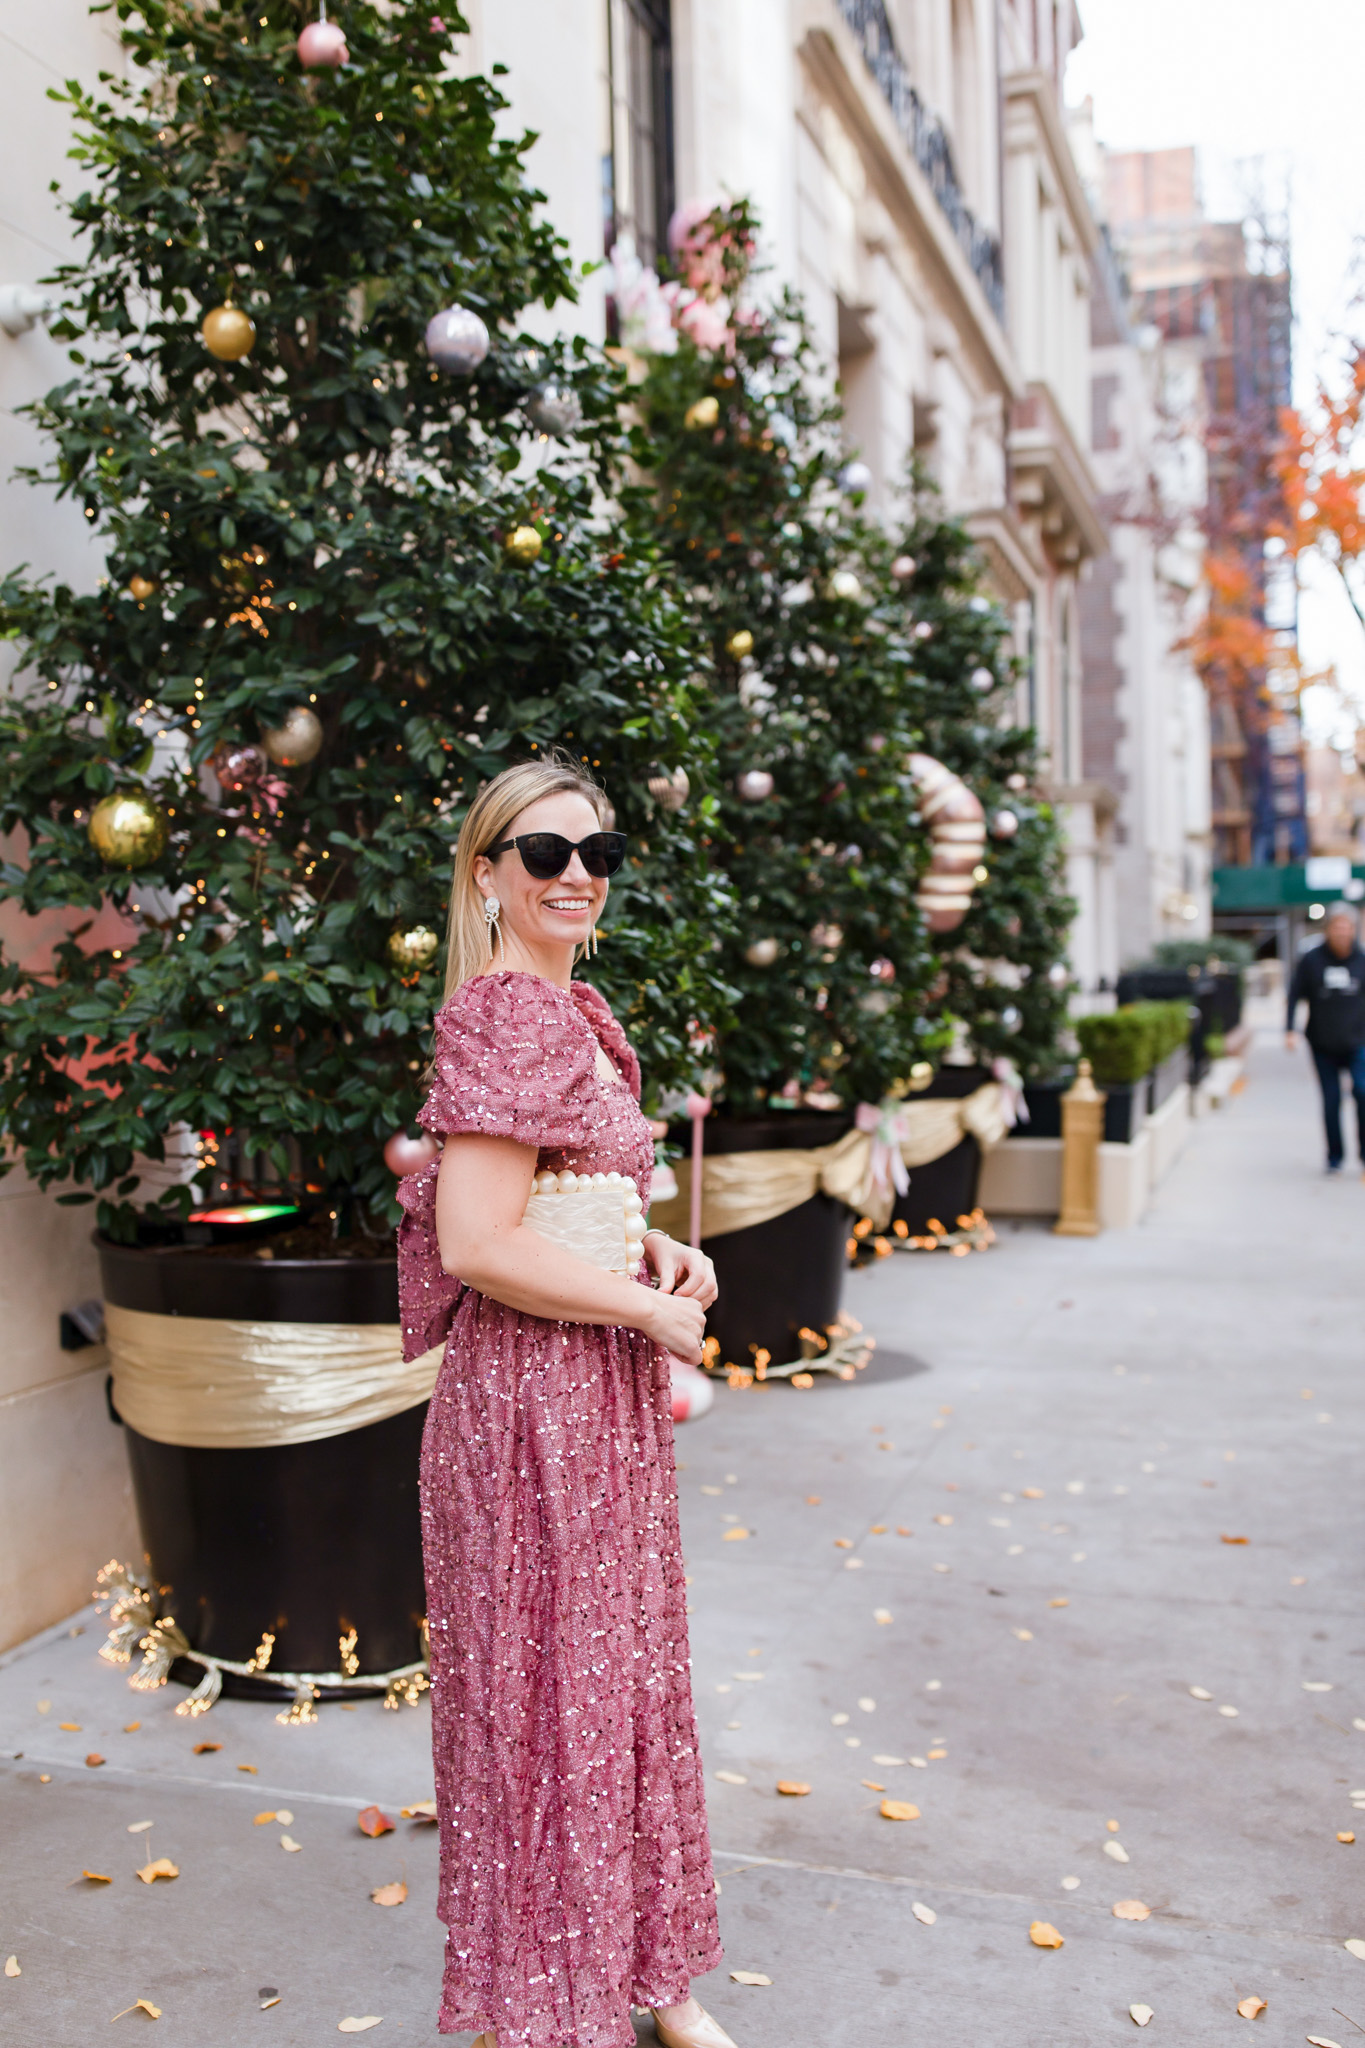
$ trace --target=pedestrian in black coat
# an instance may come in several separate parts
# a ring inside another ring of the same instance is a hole
[[[1300,1003],[1308,1003],[1307,1039],[1322,1091],[1328,1174],[1340,1173],[1344,1158],[1341,1116],[1342,1070],[1349,1072],[1356,1105],[1358,1151],[1365,1166],[1365,954],[1359,943],[1357,915],[1344,905],[1337,905],[1327,917],[1324,943],[1305,952],[1299,959],[1289,988],[1286,1024],[1286,1046],[1292,1051],[1296,1046],[1295,1018]]]

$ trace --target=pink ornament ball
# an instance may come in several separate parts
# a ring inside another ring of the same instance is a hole
[[[311,22],[302,30],[297,43],[297,54],[304,68],[339,68],[349,62],[349,55],[344,30],[336,23],[328,21]]]
[[[401,1177],[418,1172],[439,1156],[440,1148],[435,1138],[426,1132],[415,1138],[409,1136],[405,1130],[394,1134],[385,1144],[383,1154],[385,1163],[393,1173]]]

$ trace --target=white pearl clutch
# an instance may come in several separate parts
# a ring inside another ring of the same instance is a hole
[[[582,1175],[546,1171],[535,1176],[523,1216],[524,1224],[549,1241],[562,1246],[587,1263],[604,1269],[633,1274],[641,1269],[646,1226],[641,1197],[632,1181],[618,1173]]]

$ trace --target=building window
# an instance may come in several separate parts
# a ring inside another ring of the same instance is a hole
[[[667,227],[674,205],[671,27],[669,0],[607,0],[608,120],[603,162],[604,243],[607,251],[621,237],[632,236],[641,259],[650,264],[667,248]]]

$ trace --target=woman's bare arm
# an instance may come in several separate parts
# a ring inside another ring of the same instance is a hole
[[[522,1219],[537,1164],[536,1149],[502,1138],[460,1135],[446,1138],[437,1184],[435,1221],[443,1267],[481,1293],[516,1310],[549,1319],[636,1328],[690,1362],[699,1361],[705,1313],[691,1298],[656,1293],[627,1275],[596,1267],[527,1228]]]

